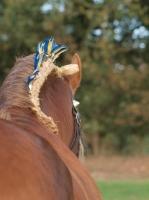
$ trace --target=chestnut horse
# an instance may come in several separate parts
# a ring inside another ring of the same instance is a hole
[[[76,126],[75,124],[76,116],[72,111],[74,108],[72,101],[75,92],[81,81],[81,62],[79,56],[75,54],[70,65],[65,68],[62,73],[62,69],[59,73],[52,62],[54,67],[49,74],[44,73],[46,77],[42,82],[38,96],[40,102],[35,105],[38,98],[32,99],[33,97],[26,88],[26,82],[28,75],[33,74],[34,55],[29,56],[17,59],[16,63],[5,80],[1,88],[0,95],[0,161],[0,200],[7,200],[19,199],[23,200],[27,199],[46,200],[72,200],[101,200],[101,196],[98,189],[91,176],[83,166],[77,157],[78,153],[78,146],[80,149],[81,140],[75,133]],[[67,73],[67,69],[70,67],[77,66],[78,70],[72,73]],[[40,75],[36,79],[40,80]],[[51,60],[49,64],[47,65],[51,65]],[[57,75],[61,72],[60,76]]]

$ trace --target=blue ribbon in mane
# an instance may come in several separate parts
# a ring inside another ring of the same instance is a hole
[[[32,75],[33,76],[29,76],[27,82],[27,89],[31,91],[32,85],[35,79],[37,74],[40,72],[40,68],[42,63],[43,62],[45,57],[52,58],[50,59],[54,62],[59,55],[65,51],[68,50],[68,47],[62,44],[58,44],[54,43],[54,39],[52,36],[50,39],[46,39],[38,44],[35,56],[34,57],[34,71]]]

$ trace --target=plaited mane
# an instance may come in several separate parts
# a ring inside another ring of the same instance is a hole
[[[59,67],[54,64],[55,59],[59,56],[59,54],[67,50],[68,48],[62,44],[56,45],[53,38],[50,38],[38,44],[37,51],[34,57],[34,64],[33,61],[33,56],[30,56],[19,59],[16,63],[14,67],[4,82],[1,89],[0,96],[0,118],[5,118],[3,119],[11,120],[11,113],[9,113],[9,108],[15,107],[26,108],[32,110],[37,116],[40,121],[46,126],[52,129],[54,133],[58,134],[58,130],[57,126],[51,117],[45,115],[41,110],[40,105],[40,101],[39,97],[40,91],[45,81],[52,71],[57,77],[61,77],[67,75],[71,75],[79,71],[78,65],[74,64],[64,65],[66,66]],[[28,76],[28,81],[26,80]],[[27,84],[27,89],[26,87]]]

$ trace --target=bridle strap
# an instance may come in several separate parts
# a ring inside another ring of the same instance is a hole
[[[75,130],[74,138],[72,142],[72,143],[69,148],[72,150],[77,140],[78,140],[78,151],[76,155],[78,158],[79,152],[79,145],[80,139],[83,145],[85,149],[86,148],[87,148],[82,136],[82,131],[81,120],[81,116],[79,112],[79,110],[78,112],[74,105],[73,105],[72,110],[72,112],[75,118],[75,125],[74,132]],[[72,105],[73,103],[73,99],[74,101],[72,94],[71,89],[70,92],[72,101]]]
[[[80,129],[82,129],[80,124],[77,122],[79,122],[77,118],[78,118],[78,114],[79,114],[76,110],[74,106],[73,107],[72,112],[75,117],[75,133],[74,138],[70,147],[71,151],[72,150],[74,146],[78,136],[78,139],[80,139],[80,137],[82,130]]]

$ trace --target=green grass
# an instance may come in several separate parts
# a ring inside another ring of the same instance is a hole
[[[96,180],[96,183],[101,193],[103,200],[149,200],[149,180],[145,181],[134,180],[132,181],[100,181]]]

